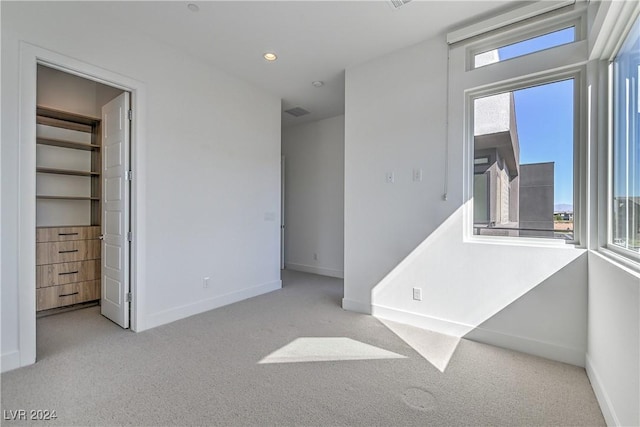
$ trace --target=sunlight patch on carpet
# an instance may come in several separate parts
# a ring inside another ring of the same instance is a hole
[[[444,372],[460,341],[459,337],[450,336],[419,328],[412,326],[399,323],[384,319],[378,318],[386,327],[411,347],[425,359],[440,371]]]
[[[281,348],[275,351],[258,362],[259,364],[280,363],[316,362],[327,361],[372,360],[377,359],[390,359],[407,358],[405,356],[345,337],[302,337],[295,340]]]

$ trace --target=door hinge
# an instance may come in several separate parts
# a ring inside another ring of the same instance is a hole
[[[132,302],[132,293],[130,292],[129,291],[126,295],[126,302]]]
[[[127,239],[130,243],[132,241],[133,235],[132,237],[132,232],[128,232],[127,235]]]
[[[128,118],[131,122],[132,119],[132,116],[133,114],[131,109],[129,109],[128,112]]]
[[[132,181],[133,179],[133,174],[132,170],[128,170],[127,172],[126,170],[125,176],[126,180]]]

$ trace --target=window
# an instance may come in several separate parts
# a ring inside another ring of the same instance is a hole
[[[630,32],[612,63],[612,147],[609,219],[610,223],[610,242],[613,246],[637,253],[640,253],[640,81],[640,18],[637,18]]]
[[[570,27],[548,33],[504,46],[474,55],[474,67],[479,68],[494,63],[518,57],[550,48],[573,42],[575,41],[575,27]]]
[[[473,168],[474,234],[480,235],[553,238],[574,241],[573,211],[574,115],[574,79],[568,79],[478,98],[474,99],[474,157]]]
[[[585,107],[590,93],[586,90],[588,53],[586,5],[576,4],[532,17],[523,7],[523,17],[509,16],[511,24],[496,28],[497,22],[488,21],[486,33],[481,33],[483,22],[447,35],[450,44],[449,57],[448,139],[453,159],[462,159],[463,235],[466,241],[485,244],[530,245],[556,247],[563,244],[582,246],[588,244],[587,212],[579,208],[586,206],[590,162]],[[486,67],[476,61],[484,54],[492,65]],[[445,179],[445,201],[449,188]]]

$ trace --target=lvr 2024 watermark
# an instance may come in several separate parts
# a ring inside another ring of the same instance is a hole
[[[3,420],[8,421],[44,421],[53,420],[57,419],[57,415],[55,410],[32,410],[19,409],[15,410],[3,410]]]

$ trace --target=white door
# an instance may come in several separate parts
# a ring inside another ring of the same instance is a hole
[[[127,234],[130,230],[129,225],[129,199],[130,189],[126,174],[129,169],[129,94],[125,92],[102,107],[102,194],[103,198],[102,221],[102,281],[101,314],[124,328],[129,328],[129,305],[127,296],[129,292],[129,242]]]

